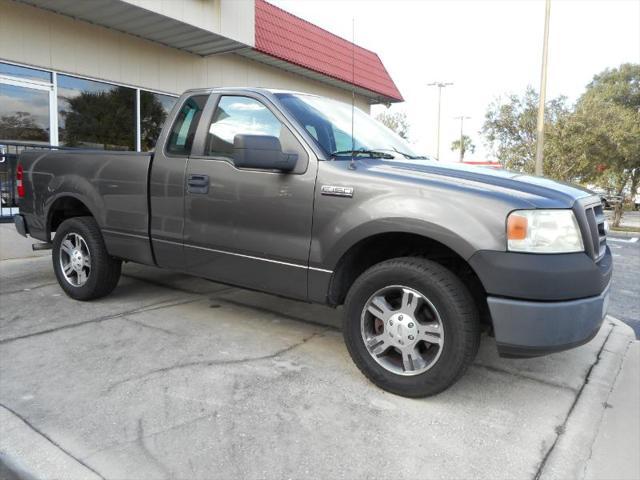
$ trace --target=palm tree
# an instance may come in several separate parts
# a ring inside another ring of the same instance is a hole
[[[464,159],[464,156],[467,151],[474,153],[475,149],[475,145],[472,142],[470,137],[464,134],[461,139],[454,140],[451,145],[451,151],[460,150],[460,159],[461,163]],[[462,149],[461,146],[461,141],[462,139]]]

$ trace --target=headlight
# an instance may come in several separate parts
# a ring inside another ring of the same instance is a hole
[[[535,253],[560,253],[581,252],[585,250],[580,230],[572,210],[522,210],[512,212],[507,219],[508,251]]]

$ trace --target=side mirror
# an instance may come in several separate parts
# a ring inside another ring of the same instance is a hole
[[[294,169],[298,158],[298,154],[283,153],[279,138],[270,136],[243,134],[237,134],[234,138],[234,152],[233,157],[236,167],[241,168],[246,168],[276,170],[288,172]]]

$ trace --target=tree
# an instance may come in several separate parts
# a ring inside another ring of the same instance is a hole
[[[161,102],[157,99],[156,95],[150,92],[140,91],[141,113],[140,123],[141,133],[141,147],[143,151],[147,151],[153,149],[161,131],[167,116],[167,112]]]
[[[86,91],[75,97],[63,99],[61,112],[64,119],[64,127],[62,131],[62,139],[67,146],[95,146],[99,145],[106,150],[123,150],[135,148],[135,116],[134,112],[135,102],[134,90],[123,87],[117,87],[106,91],[96,92]],[[145,150],[152,149],[166,118],[166,112],[163,106],[153,94],[146,92],[141,92],[140,126],[141,130],[141,147]]]
[[[462,143],[460,138],[452,142],[451,147],[451,151],[461,150],[460,158],[462,162],[464,160],[464,156],[467,151],[474,153],[475,151],[475,146],[472,142],[471,138],[466,135],[462,135]]]
[[[510,95],[505,98],[498,98],[489,105],[481,131],[494,154],[507,169],[529,173],[533,173],[535,169],[537,112],[538,104],[538,94],[529,85],[523,95]],[[545,134],[547,135],[545,145],[545,172],[551,176],[564,180],[575,179],[579,174],[579,165],[562,155],[561,151],[552,147],[552,138],[567,138],[567,121],[571,111],[564,96],[548,101],[545,111]]]
[[[32,114],[26,112],[18,111],[12,114],[0,117],[0,139],[34,141],[43,141],[45,142],[49,140],[49,135],[48,131],[40,127],[37,123]]]
[[[545,120],[544,169],[546,176],[565,181],[596,183],[622,196],[629,184],[633,195],[640,184],[640,64],[623,64],[618,68],[605,70],[594,77],[574,106],[569,106],[564,97],[553,99],[546,105]],[[498,99],[489,105],[482,131],[488,143],[499,160],[508,168],[532,174],[534,169],[536,130],[537,93],[529,86],[523,96],[511,95],[504,99]],[[613,225],[618,227],[623,211],[623,205],[619,204],[614,213]]]
[[[388,128],[392,130],[404,139],[408,138],[409,125],[406,113],[400,112],[396,112],[392,113],[384,111],[377,115],[375,119],[383,124]]]
[[[109,90],[96,92],[84,91],[79,95],[72,98],[65,98],[61,112],[64,122],[61,138],[67,146],[101,146],[106,150],[122,150],[133,149],[135,142],[134,94],[132,90],[122,87],[117,87]]]
[[[626,186],[630,185],[631,194],[634,195],[640,183],[640,64],[622,64],[618,69],[607,69],[596,75],[588,85],[585,92],[579,99],[576,106],[575,117],[581,120],[587,126],[581,139],[581,148],[598,167],[600,173],[598,183],[612,188],[617,195],[623,195]],[[623,206],[621,202],[616,207],[614,213],[613,226],[619,226],[623,211]]]

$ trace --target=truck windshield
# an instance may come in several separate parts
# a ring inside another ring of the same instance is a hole
[[[339,160],[350,159],[353,153],[360,157],[365,156],[374,156],[378,158],[424,158],[415,154],[407,143],[398,135],[357,108],[353,109],[351,105],[315,95],[286,93],[277,93],[276,95],[287,110],[309,133],[326,155]],[[384,155],[375,155],[371,152],[384,152]],[[352,138],[352,113],[354,114],[353,121],[353,141]]]

